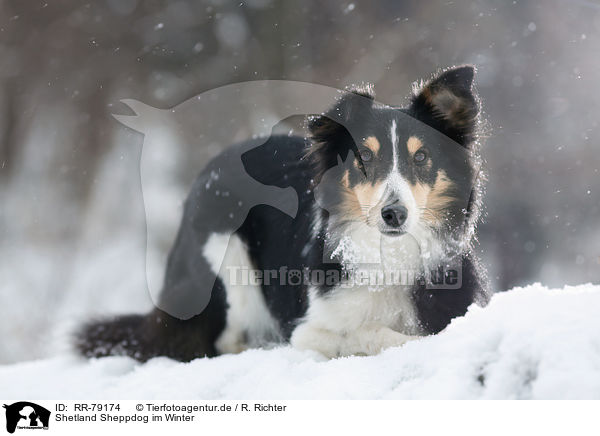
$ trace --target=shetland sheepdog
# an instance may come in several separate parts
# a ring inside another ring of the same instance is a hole
[[[128,355],[143,362],[155,356],[167,356],[181,361],[285,343],[299,349],[315,350],[328,357],[373,354],[443,330],[453,318],[464,314],[471,303],[484,304],[490,299],[484,271],[474,252],[475,231],[480,216],[483,181],[479,151],[480,102],[473,88],[474,67],[462,66],[442,71],[428,81],[416,84],[407,107],[390,106],[377,103],[371,85],[347,89],[326,113],[307,117],[308,136],[276,136],[234,145],[210,162],[198,177],[186,201],[180,229],[169,256],[163,290],[156,308],[148,315],[131,315],[88,323],[77,335],[76,346],[84,356]],[[276,205],[286,203],[292,190],[294,207]]]

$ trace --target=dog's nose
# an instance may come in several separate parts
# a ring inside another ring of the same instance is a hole
[[[400,227],[406,221],[408,213],[406,207],[399,205],[393,204],[382,207],[381,214],[384,222],[391,227],[396,228]]]

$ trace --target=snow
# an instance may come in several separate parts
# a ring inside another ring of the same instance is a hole
[[[366,399],[563,399],[600,398],[600,319],[597,315],[600,304],[600,286],[590,284],[551,290],[538,283],[495,295],[487,308],[472,306],[464,317],[455,319],[443,332],[370,357],[353,357],[327,360],[313,352],[302,352],[286,347],[264,350],[250,350],[240,354],[181,363],[158,357],[144,364],[120,356],[87,361],[71,354],[64,354],[43,360],[0,366],[0,382],[3,397],[35,399]]]

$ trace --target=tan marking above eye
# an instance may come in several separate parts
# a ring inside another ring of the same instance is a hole
[[[407,144],[407,149],[409,153],[411,156],[415,154],[423,145],[422,141],[417,137],[413,136],[412,136],[408,139]]]
[[[370,137],[367,137],[363,144],[366,147],[372,151],[374,155],[377,155],[381,147],[379,142],[376,137],[372,136],[368,136]]]

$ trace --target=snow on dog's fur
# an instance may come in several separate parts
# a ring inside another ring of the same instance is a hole
[[[187,200],[179,234],[170,254],[160,308],[145,316],[130,316],[88,324],[78,337],[77,347],[87,356],[127,354],[143,361],[160,354],[181,360],[239,351],[289,340],[296,348],[316,350],[329,357],[374,353],[418,337],[439,332],[455,317],[464,314],[471,303],[487,303],[488,293],[472,245],[479,214],[482,182],[480,174],[477,137],[479,102],[472,88],[474,68],[464,66],[444,71],[416,90],[407,108],[377,104],[371,86],[348,90],[327,113],[309,118],[310,138],[274,135],[265,142],[251,141],[235,146],[212,161],[197,179]],[[227,224],[248,196],[238,175],[227,162],[238,153],[248,174],[263,185],[294,189],[298,195],[298,211],[295,218],[267,205],[253,207],[239,229]],[[388,281],[396,272],[403,276],[402,281]],[[237,274],[249,274],[256,279],[250,282]],[[201,295],[207,296],[207,304],[197,304]]]

